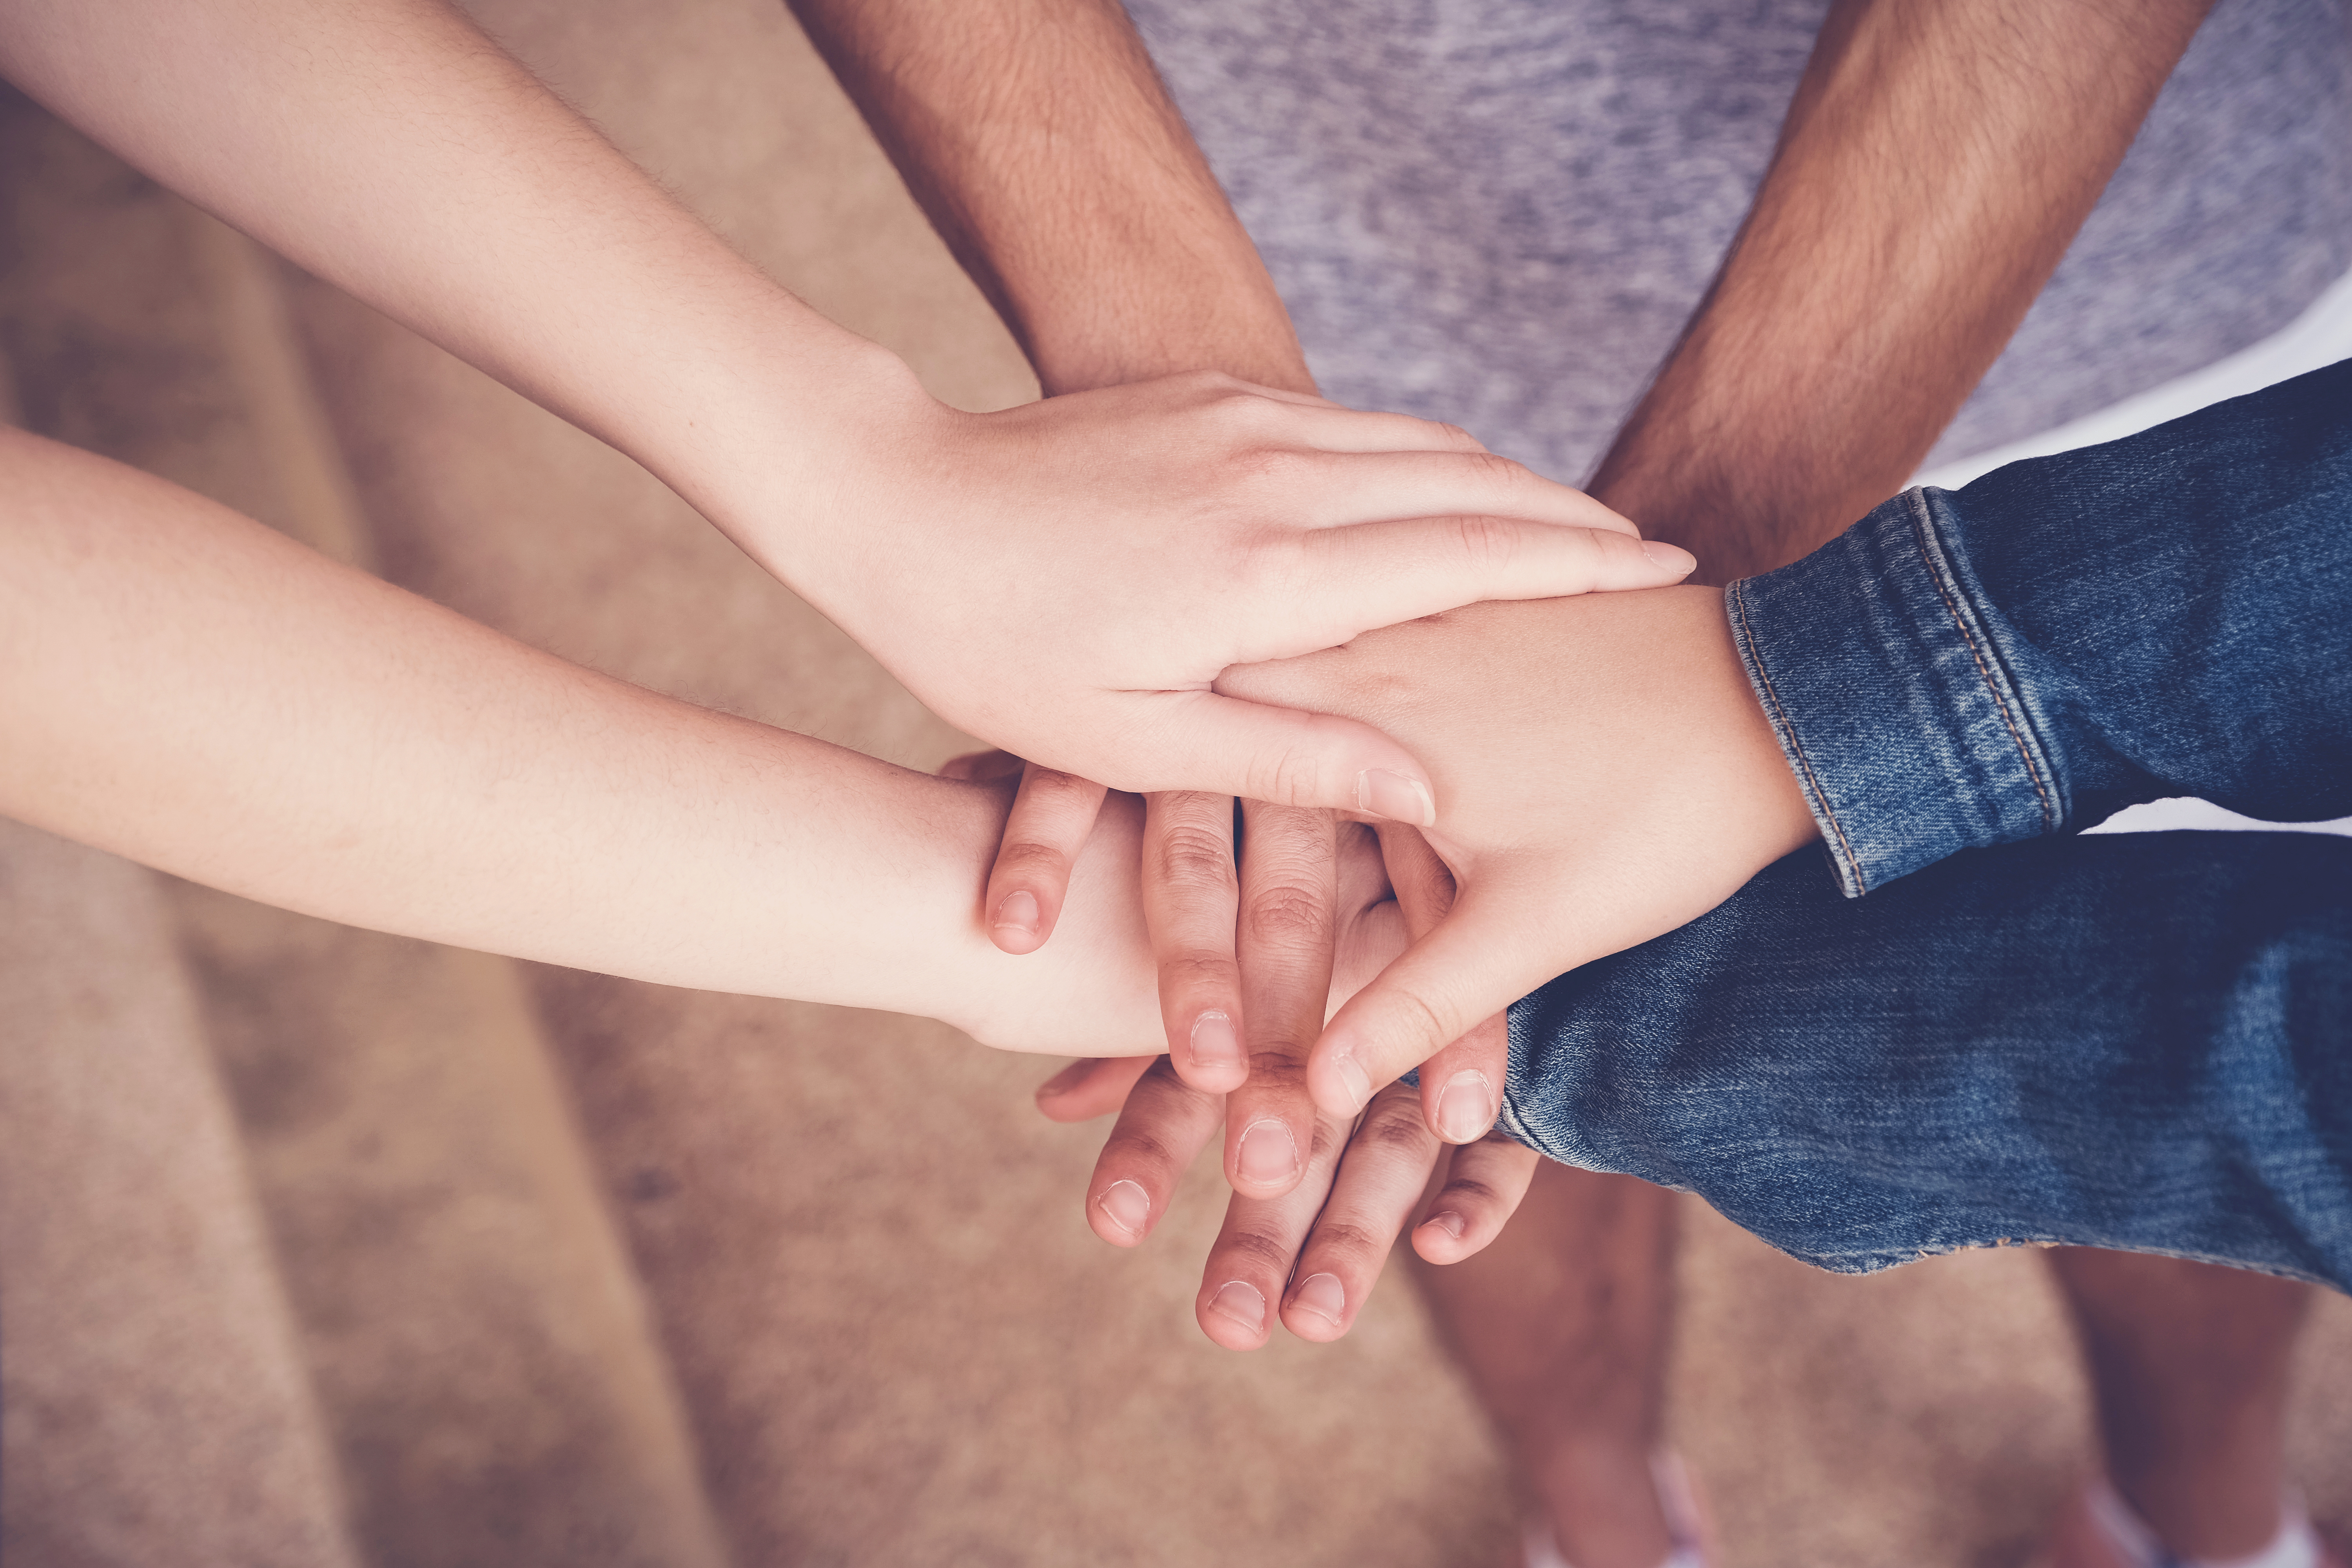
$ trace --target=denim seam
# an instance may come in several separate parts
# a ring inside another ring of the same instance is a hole
[[[1861,865],[1804,749],[1794,725],[1778,695],[1748,619],[1743,578],[1730,584],[1726,595],[1733,603],[1739,627],[1738,644],[1744,664],[1752,669],[1772,710],[1774,727],[1787,754],[1795,761],[1802,773],[1805,791],[1818,818],[1827,822],[1838,844],[1835,858],[1843,880],[1851,884],[1850,896],[1859,896],[1870,890]]]
[[[2051,796],[2033,755],[1988,663],[1982,647],[1962,615],[1947,578],[1938,542],[1933,539],[1924,489],[1915,489],[1907,493],[1920,556],[1955,627],[1970,652],[1983,683],[2005,725],[2037,795],[2046,834],[2056,830],[2057,821]]]

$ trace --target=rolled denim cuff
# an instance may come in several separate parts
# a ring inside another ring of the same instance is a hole
[[[1832,542],[1781,570],[1733,583],[1726,592],[1727,615],[1744,668],[1816,820],[1844,893],[1853,898],[1962,849],[2034,837],[2061,828],[2066,813],[2051,752],[1988,626],[1993,616],[1955,552],[1947,491],[1915,489],[1887,501]]]

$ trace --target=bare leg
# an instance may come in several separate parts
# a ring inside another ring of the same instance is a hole
[[[1579,1568],[1658,1568],[1673,1547],[1648,1467],[1660,1433],[1664,1360],[1670,1319],[1674,1200],[1664,1190],[1628,1177],[1595,1174],[1546,1161],[1508,1230],[1483,1254],[1454,1266],[1416,1269],[1425,1293],[1484,1404],[1495,1418],[1568,1560]]]
[[[2094,1385],[2111,1482],[2178,1555],[2225,1559],[2252,1553],[2268,1543],[2279,1526],[2289,1363],[2311,1288],[2293,1281],[2207,1264],[2084,1248],[2063,1248],[2050,1255],[2081,1333]]]

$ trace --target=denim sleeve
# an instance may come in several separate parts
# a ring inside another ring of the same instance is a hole
[[[1858,895],[1958,850],[2078,830],[2134,802],[2193,795],[2267,821],[2318,820],[2352,814],[2352,361],[2110,444],[2007,466],[1956,492],[1916,489],[1885,503],[1837,540],[1791,566],[1731,584],[1726,607],[1743,662],[1820,826],[1844,892]]]
[[[2352,1287],[2352,838],[2283,833],[2162,833],[2054,838],[1957,855],[1866,900],[1840,898],[1808,853],[1768,868],[1726,903],[1687,927],[1565,974],[1513,1007],[1502,1126],[1550,1158],[1697,1192],[1730,1219],[1795,1257],[1841,1272],[1880,1269],[1928,1254],[2008,1242],[2065,1243],[2198,1258]]]

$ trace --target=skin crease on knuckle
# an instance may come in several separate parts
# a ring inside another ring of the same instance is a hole
[[[1066,851],[1059,846],[1030,840],[1006,843],[1000,850],[996,863],[996,872],[1000,875],[1066,883],[1070,874],[1070,859]]]
[[[1351,1154],[1391,1152],[1401,1158],[1419,1162],[1424,1171],[1433,1161],[1440,1142],[1429,1131],[1423,1119],[1418,1096],[1394,1096],[1377,1100],[1356,1135]]]
[[[1254,769],[1250,783],[1255,798],[1271,804],[1304,808],[1321,799],[1320,784],[1323,756],[1312,751],[1294,747],[1288,750],[1269,767],[1261,764]]]
[[[1192,948],[1161,956],[1157,963],[1162,993],[1172,996],[1216,998],[1222,996],[1237,983],[1237,966],[1231,952],[1213,949]]]
[[[1476,567],[1485,572],[1506,573],[1517,561],[1524,540],[1520,527],[1506,520],[1482,513],[1457,516],[1452,521],[1465,557]]]
[[[1278,1294],[1281,1283],[1286,1280],[1297,1250],[1294,1243],[1280,1233],[1259,1228],[1257,1221],[1238,1226],[1222,1239],[1212,1257],[1217,1261],[1213,1272],[1227,1274],[1254,1264],[1263,1268],[1276,1282],[1275,1294]]]
[[[1125,1128],[1114,1131],[1099,1159],[1106,1173],[1115,1167],[1118,1173],[1111,1181],[1123,1178],[1144,1180],[1139,1172],[1148,1169],[1155,1180],[1180,1170],[1190,1161],[1159,1131]],[[1102,1182],[1099,1185],[1107,1188],[1112,1182]]]
[[[1318,1267],[1330,1268],[1336,1263],[1355,1272],[1371,1269],[1384,1258],[1394,1239],[1384,1231],[1378,1232],[1349,1221],[1326,1217],[1318,1223],[1306,1247],[1302,1249],[1302,1259],[1311,1252]]]
[[[1244,895],[1237,931],[1254,955],[1272,952],[1318,958],[1331,945],[1336,912],[1329,885],[1317,886],[1286,883],[1251,889]]]
[[[1183,822],[1160,824],[1150,847],[1158,880],[1162,884],[1186,892],[1207,891],[1225,892],[1236,886],[1234,851],[1225,835],[1216,827]]]

